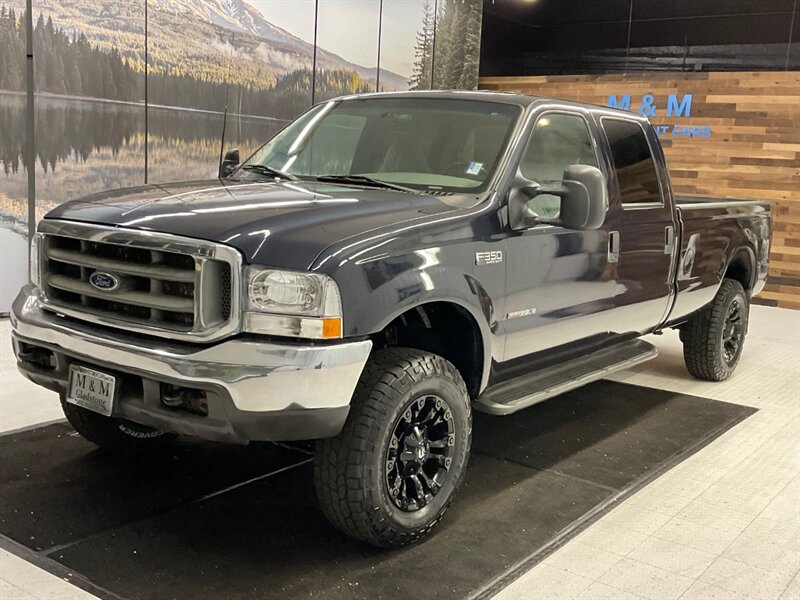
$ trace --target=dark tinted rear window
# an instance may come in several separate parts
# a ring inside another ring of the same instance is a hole
[[[634,122],[611,119],[602,119],[602,125],[609,143],[620,190],[621,202],[625,204],[639,203],[662,202],[657,173],[651,152],[644,131],[640,125]]]

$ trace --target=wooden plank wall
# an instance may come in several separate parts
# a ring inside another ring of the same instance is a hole
[[[644,94],[652,94],[658,111],[651,119],[654,125],[711,127],[711,136],[706,138],[674,137],[671,133],[661,137],[676,193],[769,200],[773,208],[773,237],[770,274],[767,286],[758,299],[760,303],[800,309],[800,72],[720,72],[716,73],[665,73],[481,78],[479,88],[547,96],[592,103],[607,106],[609,95],[631,94],[631,109],[637,110]],[[693,94],[691,117],[666,117],[667,98],[675,93],[679,102],[684,94]]]

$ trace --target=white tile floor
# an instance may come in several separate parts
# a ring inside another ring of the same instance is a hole
[[[584,599],[621,598],[670,599],[800,599],[800,391],[800,312],[754,306],[744,354],[735,376],[723,383],[693,381],[684,369],[680,342],[675,331],[649,339],[660,348],[659,358],[612,377],[616,380],[749,405],[761,410],[627,500],[497,595],[496,600],[568,598]]]
[[[800,312],[753,306],[746,350],[736,374],[727,382],[711,383],[692,380],[683,366],[680,344],[674,331],[652,339],[662,354],[656,359],[613,377],[617,380],[753,406],[761,410],[621,504],[496,596],[497,600],[574,598],[588,600],[615,599],[763,599],[800,600],[800,357]],[[0,320],[0,431],[4,432],[62,418],[54,396],[17,375],[9,345],[9,323]],[[86,599],[94,597],[6,551],[0,551],[0,600]]]

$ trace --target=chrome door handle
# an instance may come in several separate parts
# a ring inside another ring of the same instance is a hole
[[[665,230],[665,237],[664,254],[670,255],[673,253],[674,249],[675,234],[673,225],[668,225]]]
[[[620,246],[620,236],[619,231],[610,231],[609,234],[608,248],[607,263],[614,263],[618,262],[619,258]]]

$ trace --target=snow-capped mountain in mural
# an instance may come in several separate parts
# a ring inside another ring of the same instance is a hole
[[[281,77],[299,69],[310,68],[313,44],[273,24],[256,8],[243,0],[148,0],[149,61],[153,72],[177,73],[207,80],[240,83],[255,87],[273,83]],[[83,34],[94,45],[105,51],[115,48],[122,56],[135,63],[143,64],[144,0],[138,0],[121,3],[116,0],[35,0],[35,17],[52,18],[55,27],[64,30],[68,35]],[[353,71],[365,79],[375,79],[377,69],[356,64],[322,48],[318,48],[317,64],[320,69]],[[381,86],[387,89],[407,89],[407,78],[381,68]],[[24,0],[0,0],[0,4],[13,8],[20,14],[24,9]]]
[[[150,0],[150,6],[154,8],[194,14],[214,24],[236,31],[246,32],[268,40],[305,44],[302,40],[285,30],[269,22],[259,10],[243,0]]]
[[[285,30],[270,23],[258,9],[243,0],[149,0],[151,8],[155,10],[164,10],[177,13],[192,14],[212,23],[233,31],[239,31],[252,34],[263,39],[293,44],[305,45],[310,47],[311,45]]]

